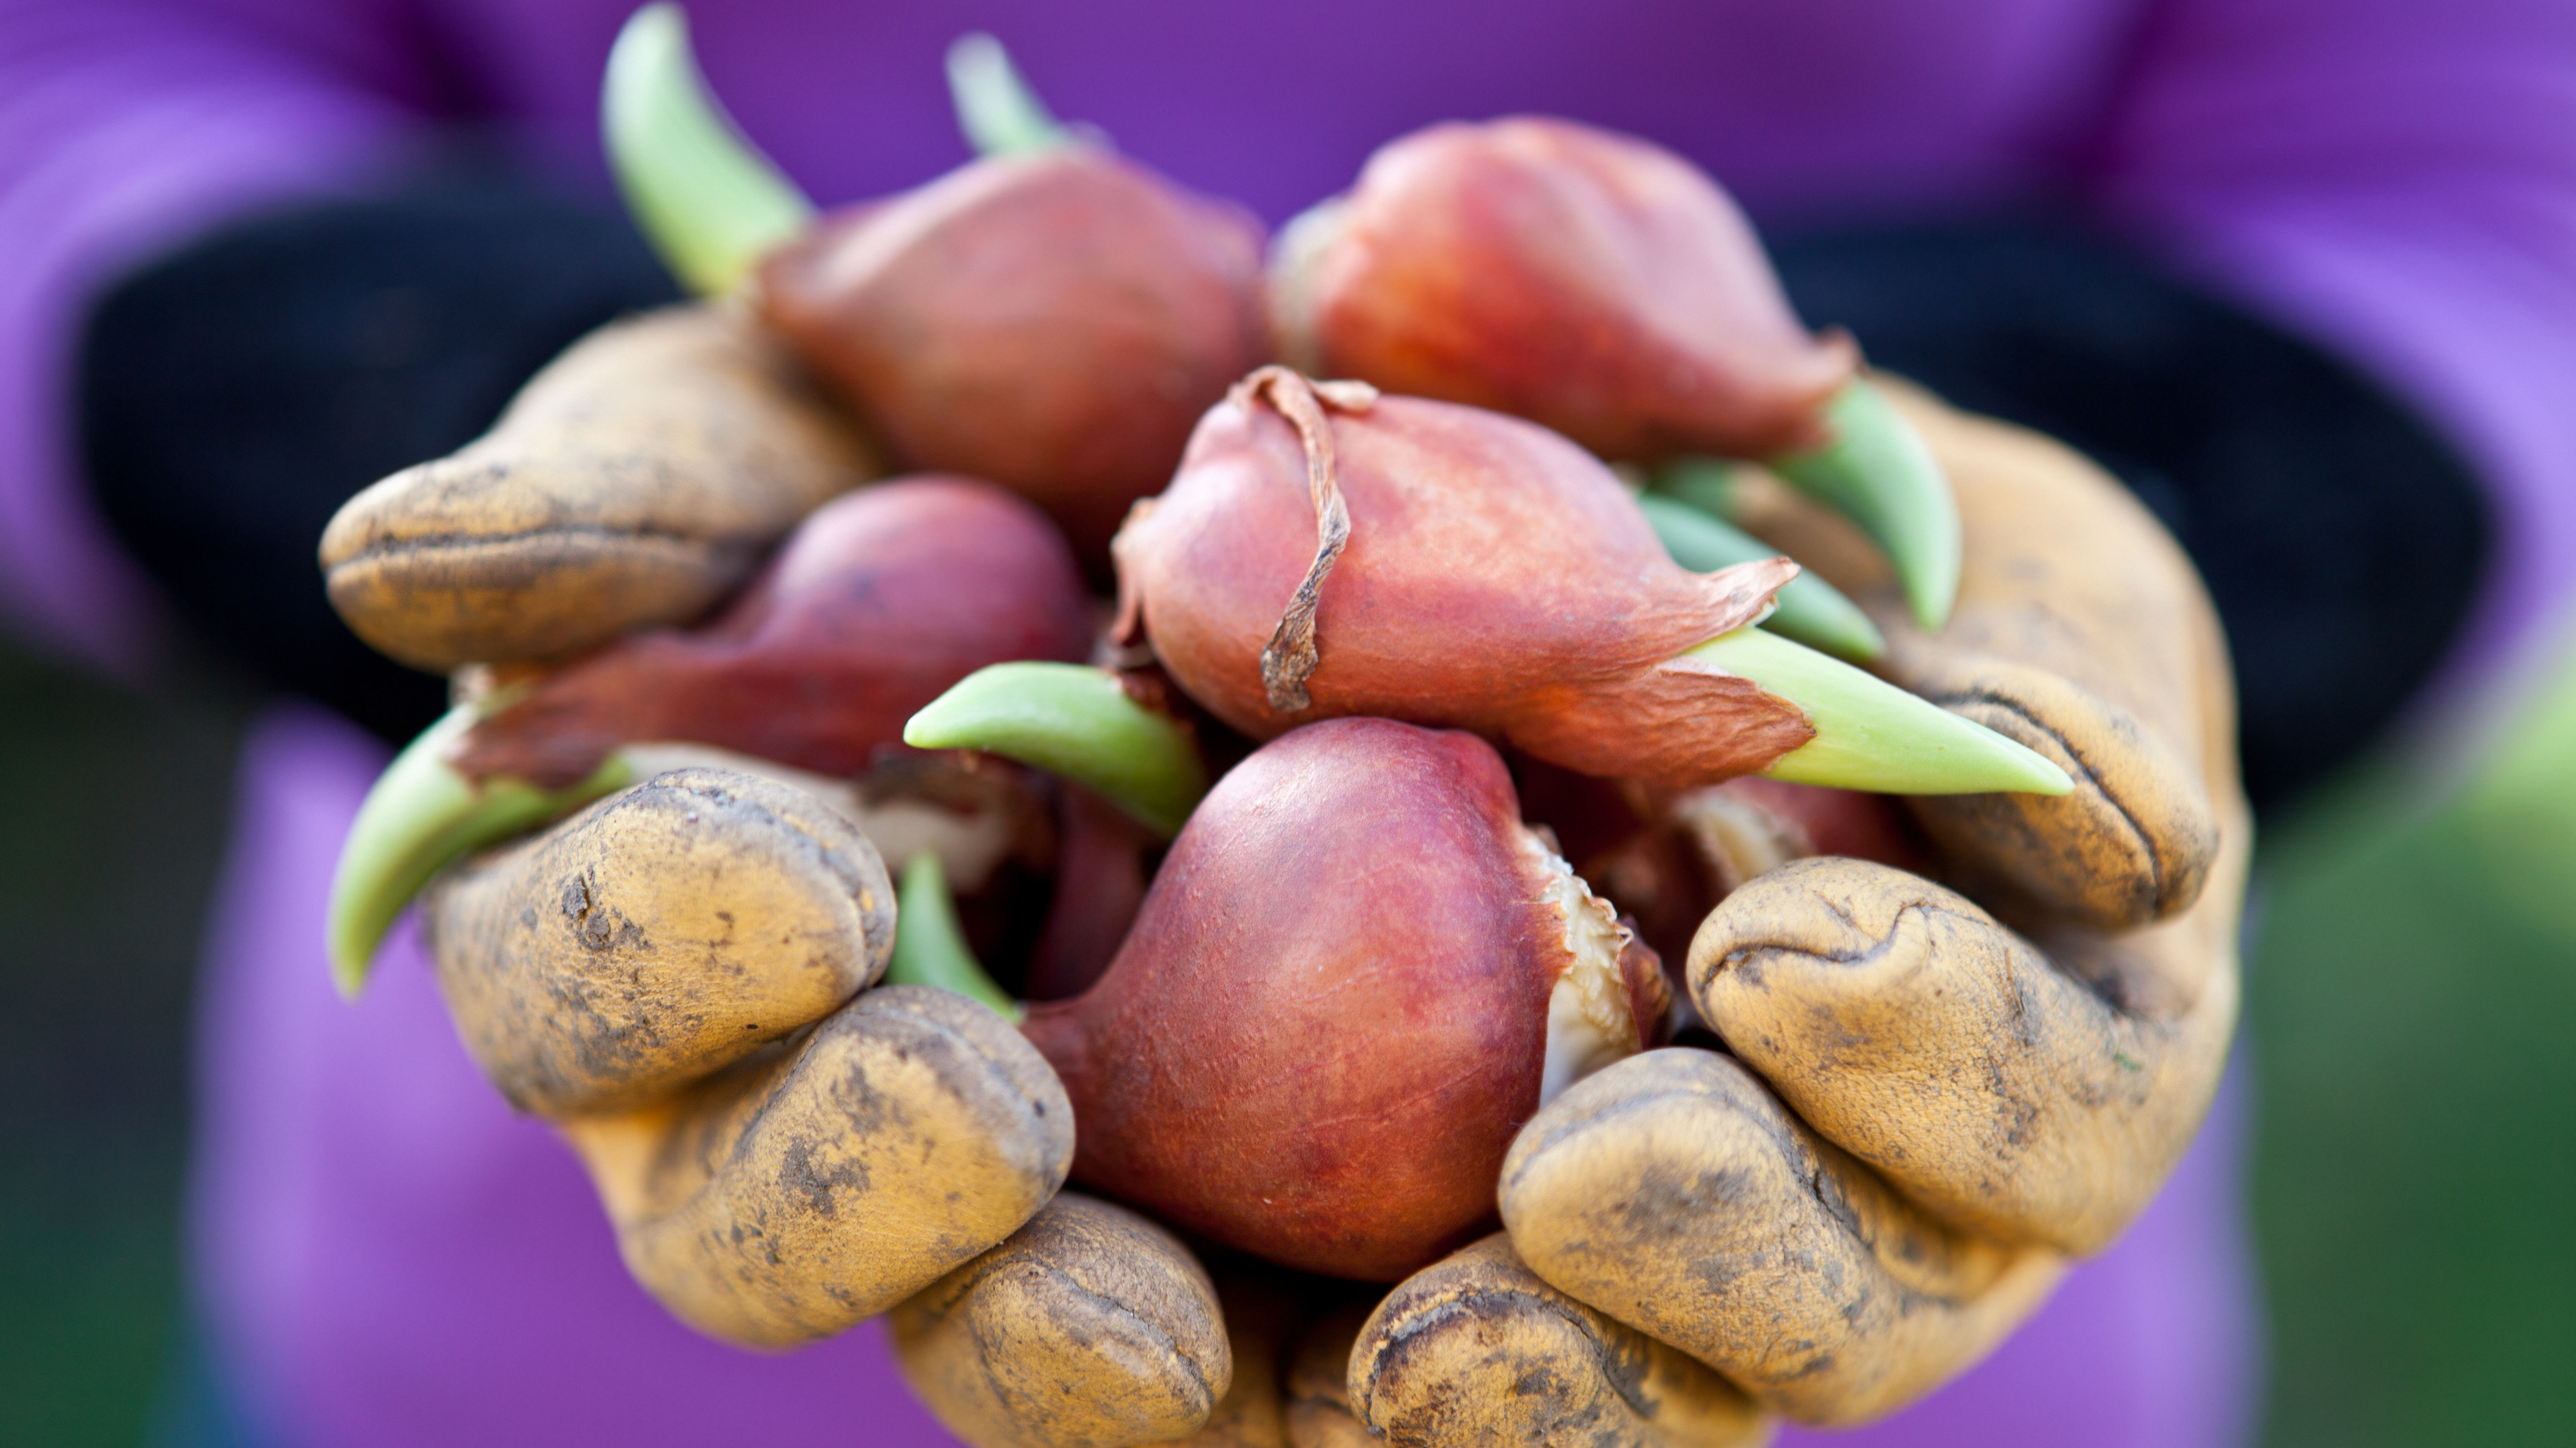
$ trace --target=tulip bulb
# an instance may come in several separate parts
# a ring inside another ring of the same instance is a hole
[[[1257,751],[1217,783],[1173,845],[1124,946],[1100,981],[1080,997],[1031,1007],[1023,1029],[1064,1079],[1076,1113],[1077,1177],[1186,1229],[1299,1270],[1375,1280],[1398,1278],[1465,1240],[1492,1214],[1497,1167],[1514,1133],[1554,1088],[1656,1040],[1669,1006],[1660,964],[1520,818],[1503,760],[1476,737],[1376,719],[1342,719],[1295,731]]]

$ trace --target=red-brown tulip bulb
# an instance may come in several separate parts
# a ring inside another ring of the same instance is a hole
[[[1375,719],[1342,719],[1298,730],[1261,748],[1217,783],[1176,841],[1125,945],[1103,978],[1080,998],[1033,1007],[1024,1028],[1065,1081],[1078,1121],[1075,1176],[1209,1238],[1297,1269],[1372,1280],[1398,1279],[1458,1245],[1491,1216],[1501,1156],[1544,1097],[1586,1068],[1641,1048],[1663,1024],[1668,999],[1658,962],[1520,818],[1503,760],[1475,736]]]
[[[1141,625],[1173,679],[1226,724],[1259,740],[1317,718],[1364,714],[1469,729],[1582,773],[1693,784],[1759,771],[1815,736],[1806,713],[1743,676],[1678,655],[1757,619],[1796,567],[1777,558],[1701,575],[1675,565],[1623,485],[1602,463],[1554,432],[1496,412],[1416,398],[1365,395],[1267,368],[1203,418],[1171,488],[1137,512],[1117,542],[1126,628]]]
[[[961,478],[917,476],[847,493],[810,516],[744,594],[702,630],[641,632],[539,679],[510,705],[472,726],[452,761],[468,777],[507,775],[554,787],[584,778],[621,743],[686,740],[837,778],[862,775],[879,749],[900,745],[904,721],[960,679],[989,663],[1027,659],[1074,661],[1088,656],[1092,633],[1090,602],[1063,539],[1034,507],[994,487]]]
[[[1721,188],[1685,158],[1638,139],[1546,117],[1435,125],[1379,148],[1349,194],[1308,213],[1282,234],[1270,284],[1284,356],[1315,375],[1357,377],[1392,391],[1470,403],[1540,421],[1605,457],[1643,460],[1699,451],[1752,457],[1820,445],[1832,436],[1819,408],[1854,374],[1858,353],[1846,337],[1810,335],[1793,314],[1750,226]]]
[[[1070,143],[1027,154],[985,157],[905,195],[835,213],[768,257],[758,273],[761,311],[868,424],[872,437],[907,465],[988,478],[1035,501],[1066,530],[1086,564],[1105,579],[1106,548],[1131,502],[1168,481],[1196,417],[1269,350],[1260,294],[1261,227],[1238,207],[1190,194],[1140,166],[1094,146]]]

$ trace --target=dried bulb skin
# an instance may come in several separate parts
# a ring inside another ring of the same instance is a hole
[[[522,698],[476,725],[464,738],[454,762],[469,777],[508,775],[543,783],[578,781],[618,744],[649,740],[689,740],[836,777],[861,775],[877,750],[900,743],[904,722],[959,679],[986,664],[1021,659],[1076,660],[1086,656],[1091,638],[1090,604],[1062,537],[1028,505],[988,485],[956,478],[918,476],[863,489],[813,514],[747,592],[705,630],[639,633],[536,682]]]
[[[1604,466],[1554,433],[1496,412],[1389,395],[1359,411],[1331,410],[1327,418],[1350,522],[1348,544],[1320,589],[1307,709],[1274,708],[1261,655],[1315,556],[1318,525],[1299,433],[1271,407],[1227,402],[1206,414],[1171,488],[1133,518],[1117,543],[1123,593],[1172,677],[1230,727],[1261,739],[1312,719],[1361,714],[1471,729],[1578,772],[1695,784],[1758,771],[1814,736],[1803,712],[1745,678],[1675,660],[1682,651],[1752,621],[1795,566],[1776,559],[1700,576],[1674,565],[1624,488]]]
[[[1721,899],[1746,881],[1789,860],[1824,854],[1876,860],[1920,872],[1931,868],[1930,856],[1899,804],[1887,796],[1751,776],[1674,793],[1587,777],[1524,758],[1513,761],[1525,819],[1546,826],[1563,841],[1563,852],[1586,883],[1634,919],[1640,937],[1677,976],[1700,923]]]
[[[684,624],[701,617],[752,573],[765,551],[809,512],[878,472],[845,418],[820,395],[775,340],[724,309],[687,306],[613,324],[587,336],[529,381],[491,432],[453,455],[407,468],[351,498],[326,529],[319,553],[332,603],[352,629],[379,651],[414,667],[445,672],[468,663],[552,658],[599,645],[633,628]]]
[[[1130,503],[1164,486],[1198,415],[1268,352],[1259,296],[1260,227],[1247,213],[1185,192],[1128,160],[1079,143],[1021,155],[982,159],[901,197],[835,214],[763,263],[757,300],[764,314],[907,466],[984,476],[1035,501],[1061,525],[1096,572]]]
[[[1858,353],[1846,338],[1810,336],[1794,316],[1750,226],[1726,194],[1686,159],[1644,141],[1556,119],[1521,117],[1433,126],[1388,144],[1371,157],[1352,191],[1291,230],[1274,263],[1272,298],[1285,354],[1326,375],[1358,377],[1394,392],[1465,402],[1538,420],[1606,458],[1645,459],[1695,451],[1757,457],[1826,441],[1820,405],[1854,373]]]
[[[1899,806],[1888,796],[1750,777],[1681,793],[1662,804],[1665,827],[1678,835],[1707,892],[1700,914],[1751,880],[1795,860],[1823,856],[1868,859],[1919,872],[1933,868],[1933,860]],[[1687,941],[1672,959],[1686,954]]]
[[[1024,1029],[1064,1080],[1078,1119],[1076,1176],[1207,1238],[1303,1271],[1374,1280],[1399,1278],[1464,1240],[1492,1213],[1495,1174],[1516,1128],[1538,1107],[1551,992],[1571,961],[1567,918],[1521,846],[1516,801],[1499,756],[1473,736],[1353,718],[1300,729],[1254,754],[1217,784],[1175,843],[1117,960],[1084,997],[1034,1007]]]
[[[1203,1426],[1227,1392],[1235,1368],[1216,1292],[1205,1270],[1172,1234],[1132,1211],[1072,1193],[1059,1194],[1005,1242],[958,1268],[894,1310],[890,1320],[896,1354],[909,1385],[947,1428],[978,1448],[1119,1448],[1173,1439]]]

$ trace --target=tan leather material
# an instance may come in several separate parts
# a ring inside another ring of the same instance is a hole
[[[2234,696],[2223,636],[2197,575],[2172,539],[2118,482],[2068,448],[2024,429],[1952,410],[1918,390],[1881,380],[1951,475],[1965,533],[1962,589],[1951,621],[1936,639],[1916,630],[1883,560],[1848,522],[1759,475],[1739,490],[1743,525],[1859,599],[1890,641],[1880,670],[1894,681],[2020,740],[2066,767],[2078,786],[2069,796],[1931,796],[1908,802],[1933,839],[1979,882],[2022,894],[2045,916],[2116,930],[2187,910],[2206,881],[2226,817],[2235,811]]]
[[[1325,1316],[1307,1329],[1287,1369],[1284,1423],[1289,1448],[1372,1448],[1381,1441],[1372,1435],[1355,1410],[1349,1385],[1352,1350],[1362,1328],[1374,1312],[1372,1304],[1356,1304]]]
[[[2233,758],[2234,694],[2216,617],[2181,552],[2119,484],[2066,448],[2031,433],[1953,411],[1911,389],[1890,389],[1951,471],[1966,526],[1967,567],[1957,616],[1937,640],[1910,629],[1877,561],[1829,521],[1781,494],[1756,494],[1767,527],[1809,535],[1828,567],[1852,575],[1892,639],[1888,671],[1909,687],[2026,742],[2067,767],[2078,788],[2061,799],[1999,795],[1909,801],[1940,854],[1942,874],[1983,906],[1903,872],[1852,861],[1808,861],[1754,881],[1708,917],[1692,947],[1690,981],[1703,1018],[1817,1130],[1961,1226],[2082,1254],[2100,1250],[2145,1206],[2195,1134],[2219,1081],[2238,1006],[2236,939],[2252,833]]]
[[[728,770],[691,767],[666,773],[603,802],[535,840],[473,860],[441,878],[423,904],[441,989],[459,1033],[484,1074],[522,1109],[555,1116],[638,1105],[741,1058],[836,1009],[883,974],[893,947],[896,897],[876,848],[845,815],[801,788]]]
[[[1018,1231],[1063,1185],[1073,1156],[1073,1113],[1060,1081],[1012,1023],[964,997],[918,985],[875,988],[892,950],[896,897],[873,845],[843,811],[792,783],[703,765],[664,773],[525,844],[472,861],[442,881],[429,906],[441,984],[478,1063],[522,1105],[552,1115],[593,1176],[631,1272],[673,1314],[708,1334],[745,1346],[786,1347],[832,1335],[919,1292]]]
[[[432,894],[430,925],[460,1033],[513,1099],[554,1116],[592,1171],[632,1272],[683,1320],[736,1343],[793,1346],[888,1309],[907,1378],[953,1431],[979,1446],[1552,1443],[1759,1444],[1773,1414],[1829,1425],[1889,1414],[1975,1364],[2046,1299],[2071,1254],[2099,1250],[2144,1206],[2187,1144],[2215,1090],[2236,1008],[2235,931],[2251,834],[2235,778],[2224,644],[2186,563],[2118,486],[2058,446],[1898,391],[1958,483],[1968,537],[1967,578],[1955,622],[1937,639],[1914,632],[1873,548],[1784,489],[1755,485],[1752,522],[1867,603],[1890,636],[1889,676],[2057,758],[2078,781],[2069,797],[1918,801],[1933,879],[1855,860],[1813,859],[1754,874],[1702,925],[1690,959],[1695,1007],[1733,1051],[1651,1050],[1575,1083],[1511,1140],[1496,1197],[1506,1229],[1409,1277],[1366,1316],[1296,1329],[1331,1296],[1319,1290],[1283,1316],[1217,1287],[1171,1233],[1126,1209],[1058,1193],[1075,1149],[1068,1095],[1030,1040],[981,1006],[922,987],[878,988],[892,894],[858,831],[790,790],[695,770],[602,805],[542,840],[472,861]]]
[[[880,471],[847,420],[814,390],[777,344],[731,308],[691,305],[611,325],[587,336],[530,381],[490,433],[450,457],[413,466],[366,489],[342,507],[322,538],[320,558],[331,600],[349,626],[378,651],[422,669],[549,658],[594,646],[637,627],[694,621],[745,580],[773,542],[824,501]]]
[[[1771,1438],[1770,1423],[1745,1395],[1700,1362],[1556,1290],[1521,1263],[1508,1238],[1498,1232],[1399,1283],[1361,1327],[1349,1359],[1349,1396],[1357,1416],[1383,1441],[1404,1448],[1451,1444],[1668,1448],[1751,1448]]]
[[[1901,656],[1909,689],[2034,749],[2066,770],[2075,788],[2061,797],[2006,793],[1918,798],[1907,802],[1926,833],[1967,883],[2022,897],[2047,916],[2115,931],[2170,917],[2199,898],[2220,845],[2217,813],[2186,758],[2124,712],[2049,671],[1979,655],[1908,648]]]
[[[1206,1272],[1173,1235],[1134,1212],[1075,1194],[1058,1196],[1006,1242],[950,1273],[896,1309],[890,1320],[898,1360],[914,1391],[949,1430],[979,1448],[1122,1448],[1181,1437],[1204,1426],[1228,1390],[1235,1369],[1216,1292]]]
[[[2224,642],[2205,589],[2181,548],[2128,489],[2081,454],[2042,434],[1948,407],[1924,392],[1889,381],[1887,390],[1948,470],[1961,504],[1965,550],[1960,606],[1939,638],[1951,650],[1996,656],[2054,672],[2136,718],[2149,734],[2167,742],[2191,768],[2233,774],[2234,698]]]
[[[673,1314],[708,1334],[745,1346],[790,1346],[836,1334],[910,1296],[1015,1232],[1062,1186],[1072,1155],[1071,1106],[1046,1065],[1009,1024],[984,1006],[930,987],[894,986],[865,993],[811,1030],[651,1106],[623,1114],[573,1117],[557,1123],[592,1173],[630,1271]]]
[[[1759,474],[1738,488],[1739,521],[1863,601],[1888,636],[1887,677],[2056,759],[2077,785],[2066,797],[1969,796],[1908,800],[1932,847],[1931,879],[1860,858],[1796,859],[1743,880],[1701,924],[1688,956],[1694,1006],[1732,1053],[1649,1052],[1583,1081],[1529,1123],[1508,1157],[1499,1200],[1515,1247],[1556,1287],[1698,1357],[1788,1417],[1823,1424],[1862,1422],[1898,1409],[1968,1368],[2040,1304],[2072,1255],[2101,1250],[2144,1207],[2185,1150],[2216,1090],[2237,1008],[2236,934],[2251,839],[2233,754],[2233,691],[2216,617],[2182,553],[2114,480],[2060,445],[1888,384],[1954,480],[1965,531],[1965,575],[1954,619],[1937,638],[1917,631],[1879,553],[1847,522]]]
[[[1312,1312],[1308,1296],[1333,1292],[1333,1286],[1250,1258],[1227,1258],[1212,1270],[1233,1364],[1232,1382],[1203,1427],[1184,1437],[1168,1440],[1170,1448],[1285,1448],[1287,1441],[1284,1394],[1287,1360],[1305,1318]]]
[[[1747,1069],[1713,1052],[1674,1047],[1633,1057],[1578,1083],[1535,1117],[1507,1159],[1498,1200],[1518,1255],[1545,1282],[1714,1368],[1765,1406],[1808,1424],[1853,1424],[1883,1416],[1972,1365],[2038,1306],[2064,1270],[2061,1257],[2042,1247],[2011,1247],[1947,1227],[1802,1125]]]
[[[1806,1123],[1958,1227],[2080,1254],[2101,1250],[2151,1199],[2197,1130],[2220,1074],[2236,1008],[2234,971],[2207,968],[2232,954],[2235,882],[2217,887],[2187,919],[2122,938],[2085,941],[2090,981],[2071,976],[1964,897],[1907,873],[1866,861],[1822,858],[1794,862],[1749,881],[1707,918],[1691,950],[1689,980],[1703,1017]]]

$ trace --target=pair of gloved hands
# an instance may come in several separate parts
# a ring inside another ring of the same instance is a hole
[[[951,1428],[977,1444],[1362,1442],[1363,1426],[1397,1443],[1757,1443],[1773,1417],[1846,1424],[1890,1413],[1970,1366],[2042,1302],[2070,1259],[2104,1248],[2173,1170],[2214,1094],[2237,1007],[2235,945],[2251,825],[2236,779],[2232,689],[2214,613],[2181,551],[2116,482],[2044,438],[1899,394],[1957,487],[1966,544],[1957,611],[1938,638],[1915,632],[1877,554],[1845,522],[1782,491],[1754,490],[1747,524],[1866,605],[1891,642],[1882,673],[2051,757],[2077,782],[2071,795],[1934,797],[1909,802],[1937,852],[1939,882],[1866,861],[1811,858],[1756,876],[1707,918],[1688,954],[1689,991],[1727,1053],[1677,1047],[1631,1057],[1574,1085],[1523,1129],[1498,1186],[1504,1228],[1370,1301],[1248,1269],[1217,1283],[1176,1237],[1126,1209],[1063,1192],[1074,1128],[1062,1088],[1016,1029],[984,1007],[925,987],[875,987],[891,954],[894,892],[875,849],[851,819],[797,785],[713,768],[666,773],[538,836],[450,870],[424,902],[442,986],[477,1062],[515,1102],[554,1121],[591,1170],[633,1273],[679,1316],[723,1339],[776,1347],[823,1337],[884,1311],[912,1385]]]

